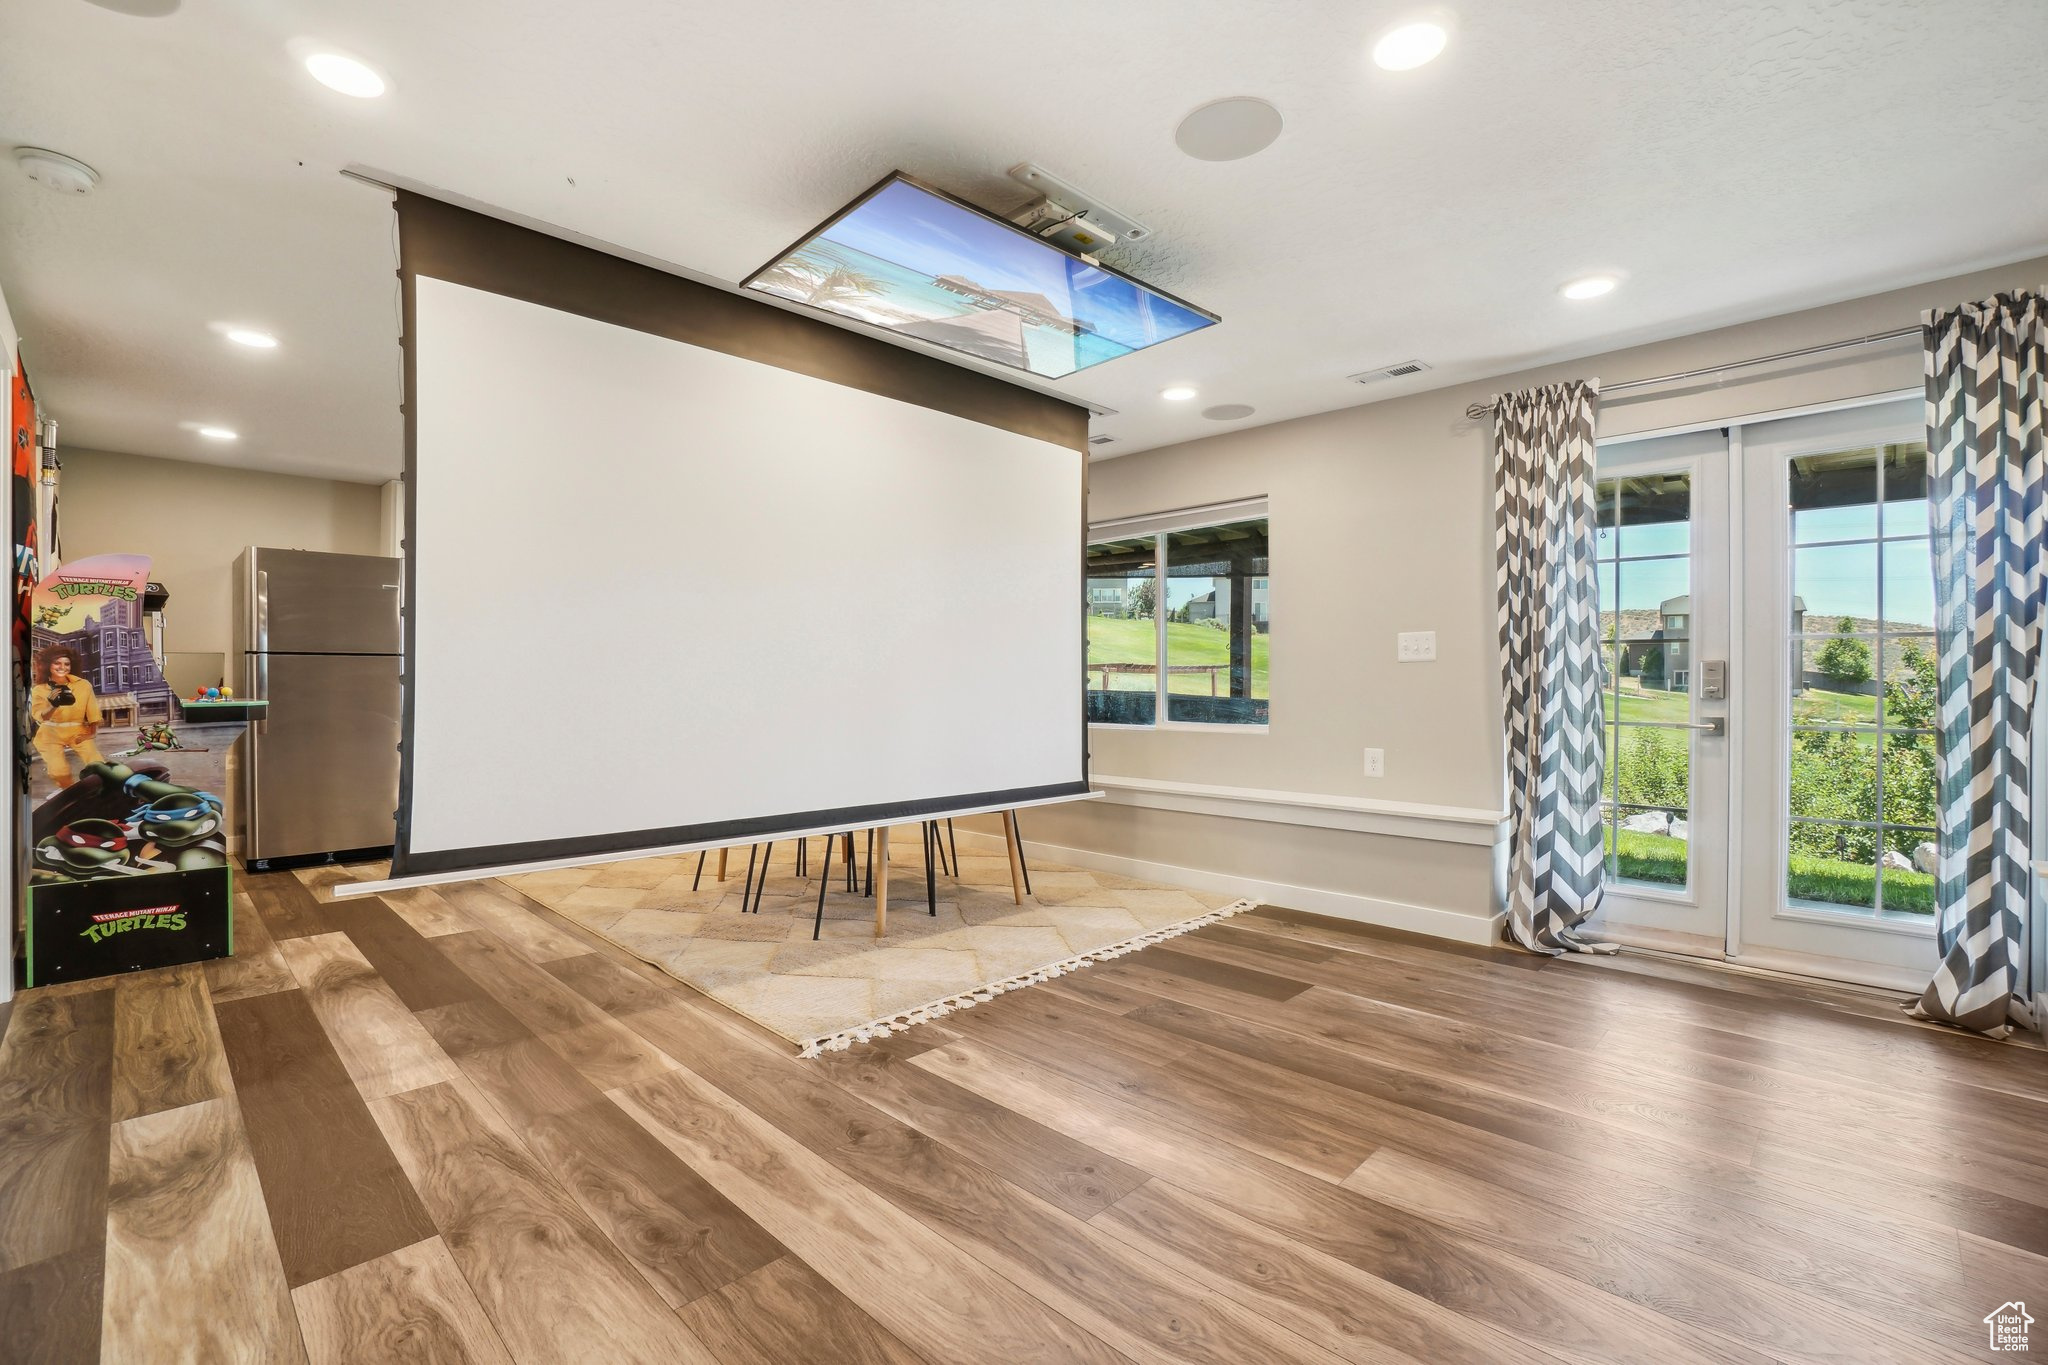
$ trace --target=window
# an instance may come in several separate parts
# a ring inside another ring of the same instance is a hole
[[[1149,537],[1090,544],[1087,553],[1088,618],[1087,623],[1087,718],[1090,723],[1152,725],[1156,717],[1156,669],[1158,634],[1155,622],[1156,572],[1156,542]]]
[[[1684,888],[1689,882],[1689,822],[1692,782],[1690,633],[1693,490],[1690,472],[1674,471],[1600,480],[1597,489],[1596,569],[1601,617],[1603,729],[1605,759],[1602,804],[1608,874],[1620,881]]]
[[[1798,456],[1789,461],[1791,596],[1786,617],[1790,700],[1786,782],[1786,895],[1793,907],[1922,920],[1933,914],[1938,786],[1935,766],[1937,709],[1932,558],[1930,549],[1925,446],[1917,442]]]
[[[1087,563],[1087,716],[1090,723],[1136,726],[1167,724],[1265,726],[1269,721],[1270,593],[1267,520],[1263,501],[1163,518],[1145,518],[1096,528]]]

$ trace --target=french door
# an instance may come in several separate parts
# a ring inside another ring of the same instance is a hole
[[[1608,896],[1594,927],[1621,941],[1826,977],[1917,989],[1933,965],[1934,685],[1933,596],[1922,407],[1908,400],[1601,446],[1598,543],[1604,677]]]

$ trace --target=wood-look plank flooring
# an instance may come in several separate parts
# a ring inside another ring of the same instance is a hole
[[[1299,1362],[1956,1362],[1989,1358],[1982,1316],[2013,1298],[2048,1304],[2048,1054],[1914,1025],[1877,993],[1769,980],[1659,959],[1548,960],[1265,909],[849,1052],[801,1062],[788,1045],[497,883],[336,902],[345,869],[238,877],[236,960],[27,992],[0,1012],[0,1357],[10,1362],[608,1363]]]

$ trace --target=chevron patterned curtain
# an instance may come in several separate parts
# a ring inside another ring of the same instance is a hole
[[[1598,384],[1574,381],[1499,397],[1495,414],[1497,597],[1511,838],[1508,890],[1508,931],[1517,942],[1536,952],[1613,951],[1613,946],[1584,941],[1573,932],[1600,904],[1605,865],[1600,800],[1603,764],[1595,561],[1594,433]]]
[[[2044,426],[2048,420],[2048,298],[2018,292],[1924,316],[1924,348],[1941,709],[1938,897],[1940,965],[1912,1013],[2003,1038],[2013,1020],[2031,1022],[2023,1001],[2022,933],[2030,895],[2031,708],[2043,626]]]

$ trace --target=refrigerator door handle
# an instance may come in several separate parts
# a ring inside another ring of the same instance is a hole
[[[254,575],[255,650],[258,655],[267,654],[269,649],[269,625],[268,572],[259,568]],[[259,693],[256,699],[265,699],[263,694]]]
[[[242,776],[237,786],[241,799],[240,823],[245,839],[240,851],[245,859],[255,856],[254,850],[260,846],[258,806],[260,737],[267,727],[260,710],[250,724],[240,746]],[[268,655],[264,653],[245,654],[245,696],[258,700],[267,698]]]

